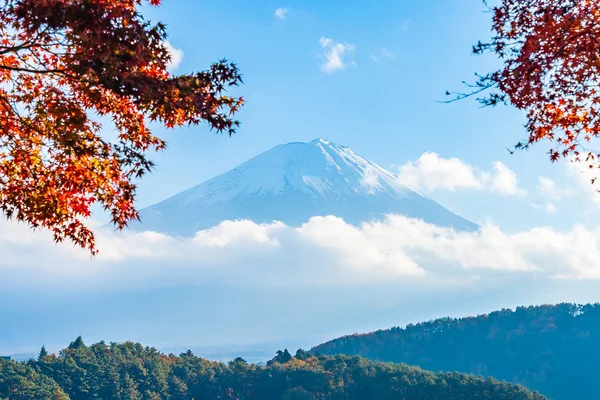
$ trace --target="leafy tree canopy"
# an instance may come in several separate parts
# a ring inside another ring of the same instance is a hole
[[[166,37],[165,25],[148,22],[140,13],[141,0],[106,0],[84,1],[60,0],[0,0],[0,208],[7,217],[27,222],[31,226],[51,229],[57,242],[68,239],[96,254],[93,232],[83,224],[93,203],[98,203],[111,213],[113,223],[120,229],[139,217],[134,205],[136,186],[134,180],[151,170],[153,164],[147,157],[147,152],[165,148],[165,142],[150,131],[147,121],[156,121],[170,127],[207,122],[212,130],[233,134],[239,123],[232,118],[242,104],[242,99],[224,95],[225,89],[242,81],[236,65],[226,61],[217,62],[204,72],[172,76],[167,69],[170,56],[164,44]],[[117,141],[109,141],[101,136],[101,125],[93,119],[93,115],[109,118],[117,129]],[[158,6],[161,0],[149,0],[152,5]]]
[[[596,0],[500,0],[498,5],[491,7],[493,37],[488,41],[478,43],[473,49],[474,54],[493,53],[502,61],[502,68],[479,76],[471,92],[457,95],[452,101],[475,95],[483,105],[509,104],[525,112],[527,120],[525,127],[529,137],[516,145],[516,149],[526,149],[537,142],[550,141],[549,155],[552,162],[565,158],[575,162],[583,162],[590,168],[599,168],[600,149],[593,149],[592,141],[600,135],[600,64],[600,3]]]
[[[0,400],[54,399],[59,400],[123,399],[132,400],[161,399],[180,400],[203,399],[258,400],[308,400],[312,399],[351,400],[377,399],[382,400],[466,400],[477,399],[500,400],[544,400],[542,396],[517,385],[456,373],[438,374],[403,365],[378,363],[352,356],[320,357],[310,356],[302,361],[292,356],[284,365],[278,362],[269,367],[247,364],[239,360],[228,364],[210,361],[184,352],[181,356],[165,355],[154,349],[137,343],[107,344],[103,343],[64,349],[58,355],[24,363],[0,361]]]

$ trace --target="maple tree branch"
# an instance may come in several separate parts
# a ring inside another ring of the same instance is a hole
[[[21,72],[31,73],[38,74],[36,73],[43,74],[50,74],[65,73],[66,71],[67,70],[59,69],[34,69],[18,67],[13,67],[4,65],[0,65],[0,69],[8,70],[12,71]]]
[[[16,53],[22,50],[43,47],[44,45],[38,43],[43,34],[46,34],[50,27],[46,27],[41,31],[39,31],[37,35],[29,41],[15,46],[0,46],[0,55],[11,53]],[[45,44],[50,46],[53,44]]]
[[[475,91],[468,93],[452,93],[447,91],[445,95],[451,95],[453,94],[458,96],[454,98],[454,99],[442,101],[436,101],[439,103],[447,104],[451,103],[471,97],[479,94],[489,89],[490,89],[498,84],[498,82],[492,82],[494,83],[484,86],[475,86],[480,88],[479,89]]]

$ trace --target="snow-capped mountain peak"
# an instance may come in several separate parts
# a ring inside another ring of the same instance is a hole
[[[308,143],[296,142],[280,145],[255,157],[226,173],[210,180],[181,194],[180,200],[185,204],[200,201],[216,202],[254,194],[280,194],[296,190],[318,197],[337,197],[345,195],[385,193],[391,191],[402,192],[404,188],[398,184],[395,176],[390,172],[354,153],[350,148],[333,143],[323,139],[316,139]]]
[[[476,229],[475,225],[453,214],[414,189],[400,183],[394,174],[357,154],[350,148],[319,138],[307,143],[294,142],[277,146],[254,157],[229,171],[140,212],[144,228],[182,235],[193,234],[196,230],[208,228],[228,219],[250,219],[256,222],[269,222],[277,220],[290,224],[300,224],[317,215],[338,215],[353,224],[380,217],[387,213],[398,213],[433,221],[439,224],[469,230]]]

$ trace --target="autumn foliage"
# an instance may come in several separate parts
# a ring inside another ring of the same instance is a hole
[[[238,124],[232,117],[242,104],[242,99],[225,96],[225,89],[242,81],[237,66],[225,61],[215,63],[207,71],[173,77],[167,69],[171,57],[164,45],[166,34],[164,25],[148,22],[140,13],[141,0],[0,0],[0,207],[7,217],[26,222],[32,226],[51,229],[57,242],[67,238],[95,253],[94,234],[84,223],[92,205],[97,202],[110,212],[114,224],[120,229],[139,216],[134,206],[136,188],[134,180],[150,170],[153,164],[147,157],[149,151],[163,149],[166,143],[149,130],[147,121],[156,121],[170,127],[206,121],[212,129],[233,134]],[[109,118],[116,129],[117,138],[109,141],[103,133],[97,117]],[[150,0],[156,7],[161,0]]]
[[[498,5],[491,8],[493,19],[493,36],[491,41],[477,44],[473,50],[475,54],[494,52],[503,62],[502,69],[480,76],[471,93],[457,95],[458,99],[486,92],[485,96],[477,99],[484,105],[510,104],[525,112],[527,117],[526,128],[529,137],[515,148],[528,148],[533,144],[545,140],[551,143],[549,154],[553,162],[563,158],[578,162],[584,162],[591,168],[597,167],[600,151],[593,150],[590,143],[600,135],[600,91],[600,2],[596,0],[500,0]]]

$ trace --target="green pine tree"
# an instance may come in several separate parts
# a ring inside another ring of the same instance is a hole
[[[41,361],[43,358],[48,356],[48,353],[45,347],[46,346],[42,346],[42,347],[39,353],[38,357],[38,361]]]
[[[69,349],[76,349],[80,348],[85,347],[85,344],[81,336],[78,336],[75,341],[71,342],[69,346]]]

